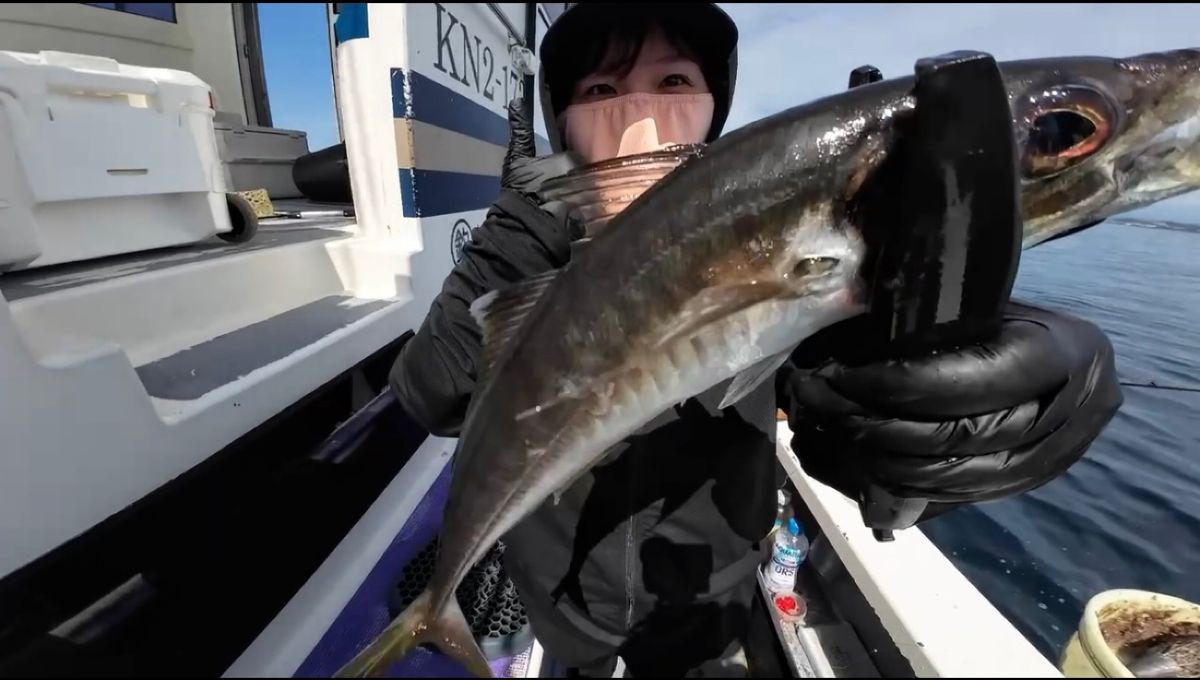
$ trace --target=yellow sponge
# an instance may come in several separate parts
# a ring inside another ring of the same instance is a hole
[[[271,217],[275,212],[266,189],[257,189],[255,190],[233,192],[244,198],[251,205],[254,210],[255,216],[261,219]]]

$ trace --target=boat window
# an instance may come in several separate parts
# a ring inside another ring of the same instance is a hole
[[[175,3],[82,3],[90,6],[124,12],[159,20],[175,23],[176,19]]]

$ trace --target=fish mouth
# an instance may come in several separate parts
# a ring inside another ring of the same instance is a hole
[[[1139,112],[1141,130],[1133,130],[1130,148],[1114,166],[1113,176],[1118,194],[1116,207],[1126,210],[1167,199],[1200,187],[1200,48],[1147,55],[1129,60],[1124,64],[1138,73],[1138,82],[1148,97],[1143,111]]]
[[[1117,207],[1126,210],[1167,199],[1200,188],[1200,107],[1195,114],[1162,130],[1140,152],[1114,167],[1114,181],[1118,198]]]

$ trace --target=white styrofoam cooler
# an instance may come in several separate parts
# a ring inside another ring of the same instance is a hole
[[[309,153],[306,133],[301,131],[244,125],[239,122],[228,122],[218,119],[215,126],[220,157],[226,169],[226,181],[231,191],[246,191],[264,188],[272,199],[297,198],[303,195],[293,181],[292,170],[295,159]]]
[[[196,242],[232,230],[225,195],[226,186],[215,139],[210,88],[194,75],[183,71],[129,66],[106,58],[55,52],[32,54],[0,51],[0,272]]]

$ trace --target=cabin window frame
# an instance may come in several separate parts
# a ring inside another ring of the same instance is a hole
[[[178,24],[178,14],[176,3],[80,3],[98,9],[110,10],[172,24]],[[169,18],[144,11],[136,11],[141,7],[149,7],[150,5],[158,9],[169,9]]]

